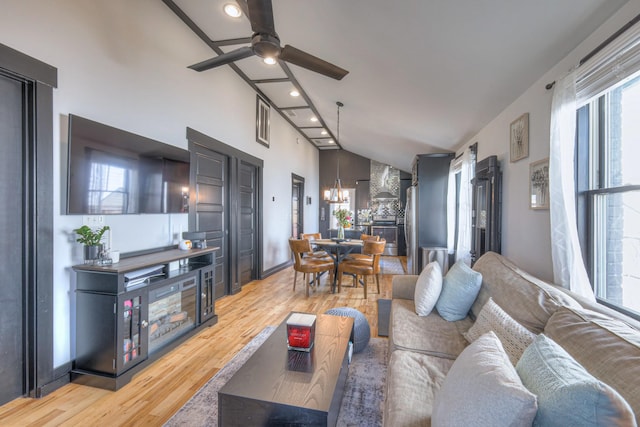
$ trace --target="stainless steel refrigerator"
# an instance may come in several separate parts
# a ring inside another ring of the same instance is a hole
[[[412,186],[407,189],[407,196],[405,210],[405,232],[407,248],[407,265],[409,274],[419,274],[428,261],[439,260],[444,273],[448,264],[448,256],[446,251],[447,241],[447,203],[448,175],[453,153],[439,154],[428,154],[416,156],[413,163],[412,172]]]

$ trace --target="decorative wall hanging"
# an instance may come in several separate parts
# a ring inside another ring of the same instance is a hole
[[[521,159],[528,157],[529,153],[529,113],[525,113],[512,122],[510,126],[510,161],[515,162]]]
[[[530,176],[529,180],[530,194],[530,209],[549,209],[549,159],[547,158],[542,160],[530,163]]]
[[[257,95],[256,112],[256,141],[268,147],[270,146],[270,106],[264,99]]]

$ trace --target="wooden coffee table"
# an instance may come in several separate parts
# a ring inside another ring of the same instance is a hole
[[[348,368],[348,345],[353,326],[353,318],[321,314],[317,316],[315,338],[315,343],[310,353],[291,351],[287,350],[286,318],[272,334],[218,392],[219,426],[301,425],[318,426],[335,426],[343,394]]]

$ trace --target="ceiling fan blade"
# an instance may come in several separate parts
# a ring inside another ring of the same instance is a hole
[[[248,11],[248,15],[251,25],[251,27],[254,33],[267,34],[278,37],[275,30],[272,5],[271,0],[247,0]]]
[[[240,8],[243,14],[248,17],[249,15],[248,9],[247,2],[246,0],[236,0],[236,2]]]
[[[337,66],[289,45],[285,45],[280,54],[279,59],[299,66],[324,75],[335,79],[340,80],[350,72]]]
[[[199,72],[223,65],[242,59],[252,56],[254,53],[251,47],[247,46],[225,53],[215,57],[187,67]]]

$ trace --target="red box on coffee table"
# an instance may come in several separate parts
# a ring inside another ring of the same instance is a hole
[[[316,315],[305,313],[293,313],[287,320],[287,336],[288,348],[291,350],[304,351],[309,352],[313,346],[314,342],[315,334]]]

